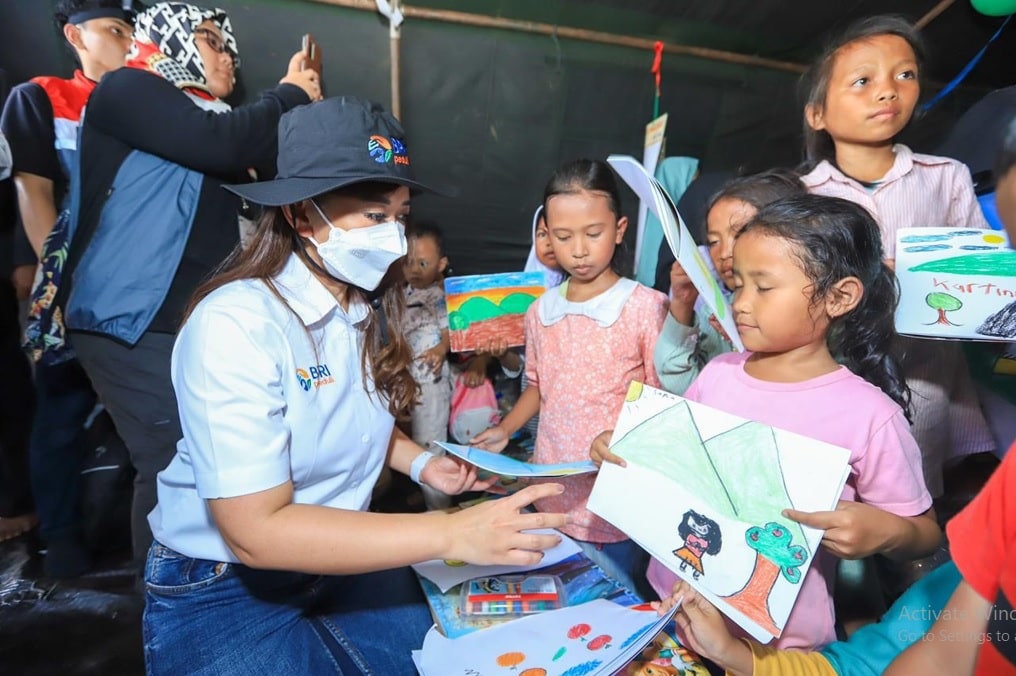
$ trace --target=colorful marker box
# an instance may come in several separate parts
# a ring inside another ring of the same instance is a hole
[[[553,575],[507,575],[476,578],[463,583],[461,594],[461,613],[467,616],[507,617],[520,616],[560,608],[566,605],[563,586],[559,578]]]

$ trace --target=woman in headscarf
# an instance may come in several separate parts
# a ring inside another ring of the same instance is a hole
[[[198,285],[225,258],[239,240],[240,199],[220,186],[246,180],[252,169],[274,172],[278,120],[285,111],[321,98],[318,73],[303,69],[302,51],[292,56],[279,86],[261,93],[255,102],[233,109],[222,100],[232,92],[239,55],[226,13],[177,2],[161,2],[137,16],[134,46],[126,67],[103,79],[91,96],[80,135],[79,181],[71,196],[72,238],[60,293],[65,300],[65,321],[74,349],[127,446],[137,473],[132,510],[132,530],[135,561],[143,562],[152,539],[146,516],[156,504],[155,476],[172,458],[181,430],[169,369],[173,342],[187,302]]]

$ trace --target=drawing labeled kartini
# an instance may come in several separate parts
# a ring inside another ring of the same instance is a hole
[[[812,553],[800,525],[782,517],[782,510],[794,504],[788,491],[778,443],[773,429],[763,424],[747,421],[704,440],[688,402],[674,396],[674,403],[642,421],[612,442],[611,451],[630,463],[652,468],[702,503],[709,505],[713,512],[707,513],[674,503],[673,509],[683,514],[677,532],[673,533],[676,546],[671,549],[679,570],[691,573],[693,580],[699,580],[708,587],[710,566],[707,555],[719,555],[722,545],[718,519],[749,524],[739,533],[723,532],[724,541],[738,535],[756,556],[750,575],[742,589],[721,598],[775,637],[782,632],[770,613],[770,595],[780,577],[793,585],[800,585],[803,565],[811,559]],[[641,384],[633,384],[627,398],[630,403],[644,394]]]
[[[543,272],[522,272],[454,277],[444,280],[448,313],[450,345],[453,352],[474,350],[487,344],[490,339],[504,339],[508,346],[519,346],[524,344],[524,317],[528,308],[544,291],[545,278]]]
[[[959,339],[990,340],[1010,340],[1016,337],[1016,251],[1009,248],[1005,234],[993,231],[940,228],[907,228],[898,231],[896,261],[896,271],[900,287],[900,300],[896,314],[897,331],[903,334]],[[936,314],[928,313],[929,306]]]

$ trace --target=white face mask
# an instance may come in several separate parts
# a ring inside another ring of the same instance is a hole
[[[315,209],[330,228],[328,239],[322,244],[311,238],[328,272],[340,280],[369,291],[375,290],[391,265],[407,252],[407,243],[403,225],[394,221],[367,227],[345,230],[334,226],[315,202],[310,200]]]

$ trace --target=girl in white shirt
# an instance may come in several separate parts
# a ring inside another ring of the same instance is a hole
[[[184,432],[174,459],[158,478],[159,504],[149,517],[155,538],[146,569],[145,651],[148,674],[408,674],[414,671],[410,650],[420,647],[431,620],[418,583],[407,565],[434,558],[485,564],[535,564],[560,538],[521,531],[565,524],[564,514],[520,513],[531,501],[561,492],[561,485],[533,486],[513,496],[453,513],[385,514],[366,511],[383,463],[449,495],[489,486],[455,458],[431,456],[393,426],[397,417],[406,415],[417,390],[407,368],[412,355],[399,328],[403,304],[400,266],[389,267],[406,253],[403,224],[409,212],[410,189],[423,188],[411,178],[404,135],[397,121],[378,107],[347,96],[300,107],[281,117],[278,179],[229,188],[250,201],[269,206],[249,247],[235,252],[215,276],[198,291],[174,349],[172,374]]]

